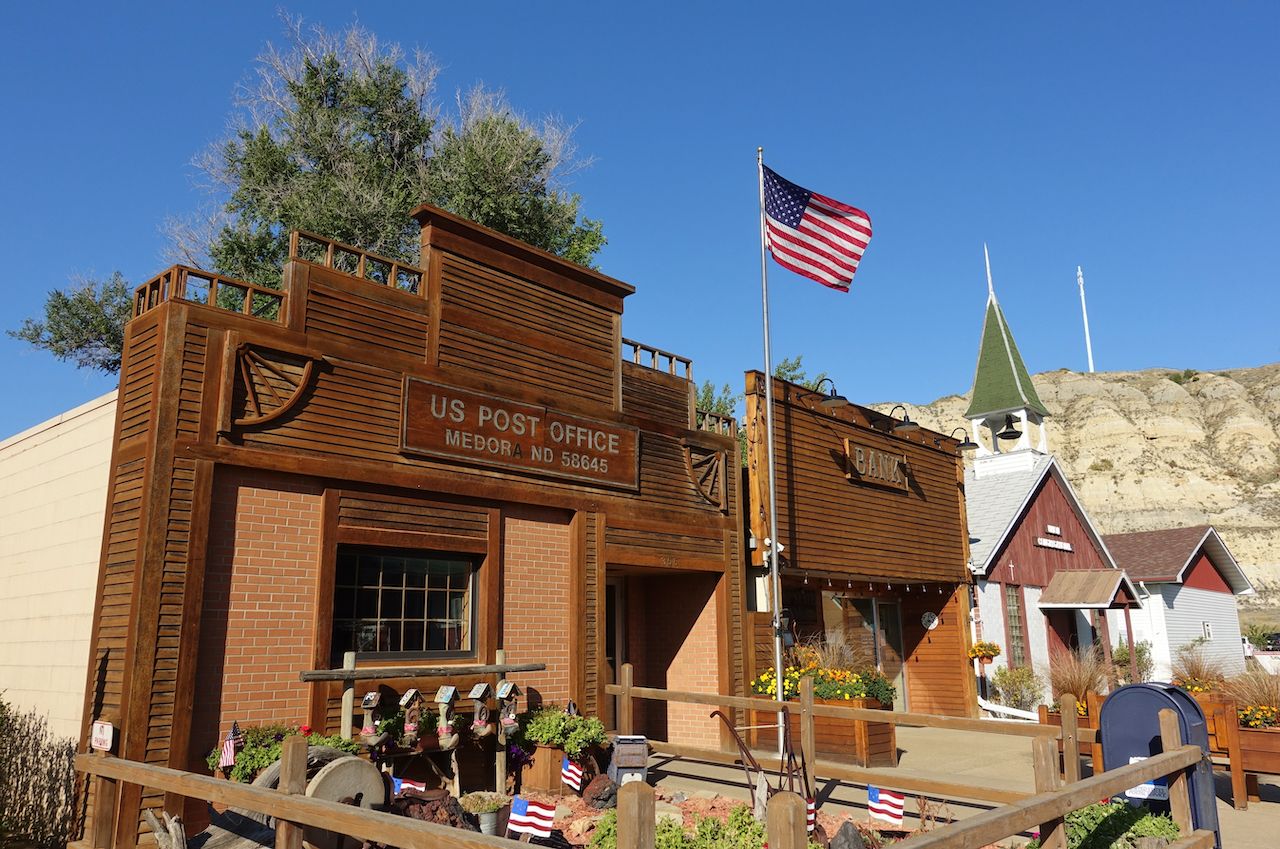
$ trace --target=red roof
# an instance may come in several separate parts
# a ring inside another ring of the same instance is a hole
[[[1126,572],[1134,581],[1170,582],[1178,580],[1181,572],[1212,527],[1208,524],[1197,526],[1120,534],[1104,535],[1104,541],[1118,567]]]

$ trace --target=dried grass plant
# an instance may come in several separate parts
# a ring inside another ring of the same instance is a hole
[[[1052,654],[1048,678],[1055,703],[1063,694],[1072,694],[1078,702],[1084,702],[1088,692],[1101,693],[1105,691],[1110,671],[1100,651],[1093,647],[1082,647],[1074,651],[1059,649]]]
[[[799,666],[814,663],[820,668],[838,670],[860,671],[874,667],[874,659],[866,652],[850,644],[842,630],[832,629],[826,632],[824,636],[810,638],[791,650],[793,659]]]
[[[1229,699],[1235,701],[1239,707],[1252,706],[1269,706],[1280,710],[1280,675],[1274,675],[1258,669],[1225,680],[1220,686],[1220,692]]]
[[[1176,651],[1172,666],[1172,682],[1192,692],[1205,692],[1216,690],[1226,677],[1217,663],[1207,655],[1201,641],[1195,641],[1184,645]]]
[[[77,830],[78,820],[74,797],[76,781],[73,762],[77,745],[72,738],[55,736],[48,728],[46,719],[33,711],[19,712],[0,698],[0,845],[22,844],[49,849],[61,849]]]

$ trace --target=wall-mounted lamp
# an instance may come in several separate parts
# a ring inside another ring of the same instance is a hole
[[[901,435],[905,435],[919,430],[919,424],[911,420],[904,405],[898,404],[889,412],[889,417],[892,418],[895,411],[899,409],[903,409],[903,420],[893,425],[892,429],[895,434]]]
[[[956,426],[948,437],[954,439],[954,433],[958,430],[964,434],[964,438],[957,446],[958,450],[963,451],[970,451],[979,448],[978,444],[970,439],[967,429],[961,426]]]
[[[828,377],[824,377],[814,386],[814,391],[821,392],[824,383],[830,385],[830,392],[819,402],[822,407],[829,410],[840,408],[846,406],[850,403],[846,397],[838,393],[833,381]]]
[[[996,434],[998,438],[1007,440],[1016,439],[1022,436],[1022,432],[1015,428],[1013,418],[1011,414],[1006,415],[1004,428]]]

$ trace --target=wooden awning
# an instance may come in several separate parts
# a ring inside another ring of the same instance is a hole
[[[1038,606],[1043,609],[1101,609],[1135,607],[1139,606],[1136,589],[1123,571],[1112,569],[1064,571],[1056,572],[1041,595]]]

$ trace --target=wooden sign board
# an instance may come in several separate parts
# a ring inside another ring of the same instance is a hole
[[[910,473],[905,454],[888,453],[880,449],[859,444],[847,437],[844,441],[845,455],[845,473],[847,479],[860,483],[890,488],[905,491],[909,489]]]
[[[463,461],[506,470],[569,479],[603,486],[635,489],[638,484],[638,430],[634,427],[596,420],[406,376],[403,399],[402,451]]]
[[[114,743],[114,729],[112,723],[104,721],[94,721],[92,725],[90,745],[93,750],[107,752],[111,751]]]

